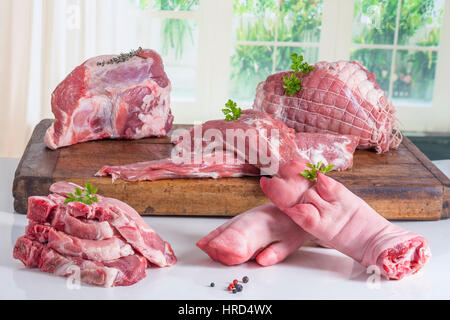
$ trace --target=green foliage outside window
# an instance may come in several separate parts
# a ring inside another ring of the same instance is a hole
[[[196,27],[196,22],[185,19],[164,19],[162,22],[162,55],[168,55],[169,51],[173,51],[176,59],[180,59],[182,57],[184,49],[188,42],[194,44],[194,31]],[[199,4],[199,0],[153,0],[153,10],[172,11],[192,11],[198,9]],[[132,4],[136,5],[143,10],[148,9],[150,5],[150,0],[129,0]]]
[[[158,10],[175,11],[192,11],[198,9],[199,4],[199,0],[154,0],[153,8]]]
[[[270,42],[266,45],[236,44],[231,59],[231,94],[238,99],[251,100],[257,84],[273,72],[288,69],[291,53],[296,52],[303,55],[310,64],[318,61],[318,47],[293,47],[288,45],[292,42],[307,42],[318,43],[320,40],[323,0],[234,0],[234,15],[236,19],[233,25],[234,37],[236,41],[259,41]],[[437,53],[432,51],[397,50],[393,83],[393,97],[431,101],[437,57]],[[397,41],[399,45],[438,46],[440,38],[440,27],[442,23],[444,0],[402,0]],[[398,0],[355,0],[354,12],[353,43],[360,44],[394,45]],[[187,19],[164,19],[162,27],[163,55],[173,49],[176,58],[180,58],[187,43],[194,41],[193,33],[196,25]],[[350,58],[361,61],[371,72],[375,73],[381,88],[388,92],[392,62],[392,50],[365,48],[352,50]],[[200,0],[128,0],[142,9],[146,9],[153,3],[153,10],[187,11],[198,10]],[[276,41],[285,44],[275,47],[269,43]],[[365,23],[360,22],[365,19]]]
[[[393,75],[393,88],[392,97],[402,99],[427,101],[432,101],[433,88],[437,57],[437,53],[432,51],[406,50],[398,50],[395,59],[395,69]],[[439,45],[440,35],[440,27],[442,23],[443,11],[443,0],[402,0],[398,30],[398,45],[413,45],[426,47]],[[355,0],[355,10],[353,43],[362,44],[394,44],[395,31],[398,5],[398,0]],[[389,83],[391,74],[392,50],[376,49],[368,49],[367,48],[352,51],[351,58],[361,61],[366,66],[368,70],[376,74],[379,84],[385,91],[389,91]],[[358,24],[364,18],[369,19],[367,24],[362,26]]]
[[[271,42],[276,41],[286,43],[286,45],[275,47],[270,45],[264,46],[241,44],[235,45],[235,51],[231,58],[231,85],[230,89],[231,95],[241,100],[249,101],[253,99],[257,84],[275,71],[288,69],[291,62],[290,55],[294,52],[304,55],[305,59],[310,63],[316,62],[318,57],[318,48],[300,47],[290,47],[289,42],[309,42],[318,43],[320,39],[320,31],[323,0],[289,0],[281,1],[281,5],[278,9],[280,0],[234,0],[234,12],[237,22],[235,28],[235,40],[240,41],[266,41]],[[278,30],[275,29],[278,21]],[[276,58],[273,57],[276,50]]]

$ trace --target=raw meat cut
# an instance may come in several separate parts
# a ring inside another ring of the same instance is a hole
[[[302,132],[296,134],[295,139],[299,154],[310,163],[316,164],[321,161],[323,165],[334,164],[333,170],[341,171],[351,168],[353,165],[353,155],[360,139],[353,135],[342,135],[322,133],[306,133]]]
[[[136,211],[121,201],[96,195],[98,201],[87,204],[77,201],[65,203],[68,193],[76,194],[75,188],[84,189],[70,182],[58,182],[51,185],[50,189],[53,193],[48,196],[36,196],[28,198],[28,209],[27,216],[29,223],[26,228],[25,235],[17,240],[13,252],[14,258],[19,259],[28,268],[38,268],[42,271],[65,277],[74,276],[84,283],[108,287],[118,285],[122,286],[134,284],[146,276],[145,270],[149,263],[161,267],[170,266],[176,262],[176,258],[169,244],[161,239],[145,222]]]
[[[215,178],[253,176],[260,176],[260,170],[255,166],[245,163],[238,163],[228,164],[224,161],[220,164],[216,163],[217,159],[210,154],[203,155],[201,163],[196,164],[193,160],[187,163],[179,163],[172,158],[143,162],[120,166],[105,166],[96,173],[97,176],[106,176],[111,175],[113,182],[118,178],[128,181],[142,181],[147,180],[152,181],[164,179],[195,178]],[[226,159],[226,152],[224,156]]]
[[[216,178],[250,176],[256,176],[261,174],[258,164],[254,165],[250,164],[234,153],[233,146],[222,146],[223,141],[218,144],[220,151],[224,151],[219,157],[204,146],[205,140],[200,136],[204,152],[200,154],[200,162],[195,162],[196,152],[186,161],[181,162],[172,157],[164,159],[118,166],[105,166],[96,173],[97,177],[111,175],[114,182],[118,178],[128,181],[135,181],[186,178]],[[285,141],[294,138],[295,147],[291,141],[287,144],[290,148],[294,148],[294,152],[306,161],[316,163],[321,160],[323,164],[335,163],[335,170],[344,170],[351,167],[353,163],[353,154],[358,143],[359,137],[348,135],[337,135],[322,133],[298,133],[293,137],[289,137],[291,130],[286,127],[288,134],[284,136]],[[242,119],[235,121],[229,121],[219,120],[206,122],[203,126],[207,128],[204,132],[212,128],[221,130],[226,133],[226,129],[236,129]],[[175,140],[176,145],[173,152],[185,152],[181,140]],[[285,158],[292,157],[292,153],[284,151]],[[267,121],[268,116],[264,115],[266,125],[271,122]],[[260,117],[260,113],[252,113],[255,117]],[[240,130],[248,129],[244,123]],[[194,135],[194,129],[189,132],[189,136]],[[221,150],[228,147],[232,150]],[[273,125],[281,125],[278,121]],[[283,125],[278,130],[284,130]],[[188,144],[187,148],[192,147]],[[192,142],[196,144],[201,142]]]
[[[368,72],[359,61],[339,61],[337,62],[319,62],[314,66],[314,70],[306,74],[298,73],[297,77],[301,79],[302,89],[292,97],[285,94],[283,77],[292,75],[292,71],[281,72],[271,75],[264,81],[258,84],[253,106],[255,110],[264,111],[273,115],[298,132],[323,132],[355,135],[360,137],[359,148],[374,148],[378,153],[385,152],[392,148],[397,148],[401,141],[401,134],[398,127],[394,108],[384,92],[379,86],[373,73]]]
[[[49,226],[37,224],[30,224],[26,230],[26,236],[31,239],[35,239],[40,242],[45,243],[48,248],[52,249],[65,256],[79,257],[85,259],[101,262],[118,259],[125,256],[134,255],[135,253],[131,246],[117,237],[113,237],[103,240],[90,240],[77,238],[56,230]]]
[[[176,258],[170,244],[161,239],[157,233],[151,228],[135,210],[123,202],[116,199],[104,197],[97,195],[98,201],[88,205],[79,203],[84,210],[79,211],[85,214],[84,218],[93,216],[100,221],[108,221],[131,246],[149,260],[149,262],[159,267],[165,267],[170,266],[176,263]],[[50,191],[64,196],[68,193],[73,193],[76,187],[83,189],[82,187],[66,182],[57,182],[50,187]]]
[[[69,277],[69,276],[78,277],[80,281],[88,284],[107,287],[116,286],[126,286],[131,285],[143,279],[146,275],[147,260],[139,255],[133,255],[102,263],[97,262],[75,257],[64,256],[42,244],[25,236],[18,239],[15,245],[13,254],[14,258],[20,260],[28,268],[38,268],[42,271],[52,273],[58,276]]]
[[[178,153],[191,152],[198,155],[198,148],[207,154],[213,151],[226,151],[237,156],[230,160],[237,160],[241,163],[246,163],[254,165],[260,168],[263,174],[274,174],[278,169],[279,164],[292,159],[300,159],[295,140],[295,132],[279,120],[274,119],[272,116],[264,112],[248,109],[242,111],[241,117],[234,121],[218,120],[212,120],[193,127],[186,136],[172,137],[173,141],[176,145],[176,149]]]
[[[327,245],[334,248],[351,257],[366,267],[377,266],[381,273],[391,279],[400,279],[421,269],[431,255],[427,240],[421,236],[391,223],[380,215],[363,200],[355,195],[340,183],[331,178],[319,173],[317,182],[311,182],[298,174],[308,168],[303,163],[294,161],[281,167],[278,175],[272,178],[262,177],[260,182],[263,192],[271,199],[274,204],[288,215],[303,229]]]
[[[114,234],[114,230],[108,222],[104,221],[89,220],[82,218],[77,218],[67,212],[67,208],[73,206],[63,204],[65,197],[46,197],[34,196],[28,198],[28,219],[33,222],[48,224],[55,228],[56,230],[61,231],[69,235],[72,235],[82,239],[99,240],[111,238]]]
[[[30,268],[38,268],[42,250],[45,246],[39,242],[35,240],[29,239],[26,235],[18,238],[13,249],[13,257],[19,260],[23,263],[25,267]]]
[[[262,266],[269,266],[277,263],[283,260],[307,241],[314,238],[304,231],[274,205],[268,204],[254,208],[233,218],[222,225],[197,242],[197,246],[210,256],[214,260],[227,265],[234,265],[243,263],[253,259]]]
[[[45,143],[50,149],[54,149],[86,141],[106,138],[119,139],[136,139],[152,136],[164,136],[170,131],[173,120],[170,108],[170,98],[171,84],[165,73],[161,58],[155,51],[147,49],[138,49],[134,56],[123,62],[106,64],[101,63],[113,59],[120,59],[121,56],[107,55],[91,58],[73,70],[57,87],[53,92],[51,102],[55,120],[45,134]]]

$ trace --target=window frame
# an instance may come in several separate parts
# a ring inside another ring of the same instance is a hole
[[[394,58],[397,50],[432,50],[438,52],[432,104],[410,105],[394,102],[402,129],[408,131],[450,131],[450,92],[446,77],[450,72],[450,58],[445,59],[442,57],[450,57],[450,0],[445,1],[443,24],[441,30],[439,47],[423,47],[411,45],[399,45],[395,42],[391,45],[369,45],[353,44],[352,35],[354,7],[354,0],[323,0],[323,11],[320,43],[298,43],[270,41],[234,41],[232,32],[233,10],[233,0],[200,0],[198,11],[158,11],[150,10],[151,16],[157,18],[194,19],[198,20],[199,30],[197,77],[197,88],[195,102],[174,101],[175,119],[179,116],[186,122],[193,122],[222,117],[221,107],[229,97],[229,90],[231,70],[230,60],[231,54],[235,45],[260,45],[302,47],[319,47],[319,60],[335,61],[340,60],[350,60],[351,49],[358,48],[387,49],[394,50]],[[393,58],[391,68],[390,89],[393,85],[392,75],[395,69],[395,60]],[[396,39],[398,35],[398,23],[396,24]],[[390,100],[392,95],[392,89],[388,93]],[[399,18],[398,12],[397,23]]]
[[[400,120],[402,130],[407,131],[432,132],[450,132],[450,89],[446,78],[450,71],[450,0],[445,0],[443,23],[441,28],[440,43],[438,47],[428,47],[438,53],[436,69],[433,98],[431,103],[412,105],[394,101],[393,103],[396,108],[398,117]],[[357,45],[352,43],[352,31],[354,7],[354,0],[324,0],[324,9],[335,13],[334,21],[323,20],[329,23],[339,23],[334,34],[330,33],[325,36],[328,39],[339,39],[339,35],[348,35],[348,37],[342,41],[338,41],[335,47],[334,55],[328,53],[327,59],[334,60],[349,60],[351,49],[356,47],[385,48],[393,49],[395,58],[396,51],[404,49],[422,50],[429,49],[418,46],[392,45]],[[395,66],[395,60],[393,58],[391,68],[390,89],[392,85],[392,76]],[[396,30],[398,31],[399,12],[398,11]],[[325,26],[330,28],[333,26]]]

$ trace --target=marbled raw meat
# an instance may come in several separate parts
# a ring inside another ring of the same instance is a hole
[[[48,248],[52,249],[65,256],[79,257],[84,259],[101,262],[118,259],[127,256],[135,254],[135,253],[131,246],[121,239],[115,236],[104,240],[95,240],[81,239],[56,230],[52,227],[47,225],[36,224],[31,221],[29,225],[26,229],[26,236],[31,239],[35,239],[40,242],[45,244]]]
[[[219,130],[226,136],[226,130],[232,129],[244,131],[256,128],[253,132],[256,141],[259,130],[267,130],[271,127],[287,131],[281,137],[282,146],[277,154],[277,159],[280,163],[298,156],[308,162],[316,163],[321,160],[323,164],[335,164],[335,170],[344,170],[353,166],[353,154],[358,143],[359,137],[348,135],[338,135],[323,133],[298,133],[292,136],[292,130],[277,121],[271,122],[272,118],[265,114],[244,111],[244,118],[233,121],[217,120],[209,121],[202,125],[199,131],[203,133],[210,129]],[[114,182],[118,178],[128,181],[135,181],[186,178],[215,178],[253,176],[257,176],[261,174],[260,168],[261,164],[256,161],[251,165],[246,157],[238,154],[236,146],[227,146],[226,140],[222,142],[224,146],[218,149],[225,149],[220,157],[208,151],[200,153],[200,162],[194,162],[196,153],[186,162],[177,162],[171,157],[164,159],[117,166],[103,166],[95,175],[100,176],[111,175]],[[181,140],[175,140],[175,150],[185,151]],[[276,150],[269,137],[266,142],[270,149]],[[193,146],[196,142],[206,148],[205,139],[199,142],[191,141]],[[253,147],[253,153],[257,148],[247,145],[247,154]],[[197,139],[194,134],[195,128],[190,131],[191,138]],[[251,117],[257,118],[254,122],[250,121]],[[265,128],[260,128],[264,124]]]
[[[47,224],[53,227],[57,230],[82,239],[97,240],[101,240],[111,238],[114,234],[113,227],[106,221],[100,221],[83,218],[77,218],[75,214],[69,214],[68,210],[74,206],[70,203],[66,205],[64,203],[65,197],[55,195],[51,195],[47,197],[39,196],[33,196],[28,198],[28,203],[27,218],[34,223]]]
[[[253,107],[255,110],[262,111],[272,114],[298,132],[324,132],[360,136],[359,147],[364,149],[373,148],[379,153],[394,149],[398,147],[402,139],[395,115],[395,109],[383,90],[379,87],[374,74],[369,72],[359,61],[348,61],[326,62],[315,63],[314,70],[306,74],[298,73],[297,77],[301,79],[302,89],[291,97],[285,93],[283,77],[292,75],[292,71],[279,72],[269,76],[266,80],[258,84]]]
[[[67,193],[75,194],[75,188],[84,189],[73,183],[67,182],[57,182],[50,186],[51,195],[45,196],[37,196],[29,197],[27,217],[29,222],[24,235],[17,240],[13,250],[13,257],[19,260],[28,268],[38,268],[42,271],[65,277],[76,276],[83,282],[94,285],[107,287],[114,286],[124,286],[134,284],[146,276],[145,270],[149,264],[161,267],[171,266],[176,262],[176,258],[170,245],[159,237],[153,229],[149,227],[136,211],[121,201],[96,195],[98,201],[88,204],[76,201],[65,204]]]
[[[147,260],[138,254],[132,255],[101,263],[76,257],[66,256],[62,255],[36,240],[24,236],[17,239],[13,252],[14,258],[19,260],[28,268],[39,268],[41,271],[51,273],[58,276],[67,277],[74,276],[74,280],[78,276],[80,281],[87,284],[106,287],[119,286],[128,286],[138,282],[146,276]]]
[[[117,139],[136,139],[153,136],[164,136],[170,131],[173,120],[170,108],[170,95],[171,85],[164,70],[162,60],[157,52],[147,49],[139,49],[135,56],[123,62],[110,64],[98,65],[100,63],[118,57],[113,55],[105,55],[92,58],[77,67],[57,86],[52,95],[51,104],[55,120],[46,132],[45,143],[50,149],[54,149],[86,141],[108,138]]]
[[[76,211],[78,217],[89,218],[94,218],[100,221],[108,221],[129,244],[146,258],[153,264],[159,267],[167,267],[176,263],[176,257],[169,243],[165,242],[143,219],[133,208],[123,202],[116,199],[104,197],[97,194],[98,202],[94,202],[90,205],[78,202],[72,202],[79,207]],[[75,188],[84,189],[72,183],[64,182],[57,182],[50,187],[50,191],[64,196],[68,193],[74,193]]]

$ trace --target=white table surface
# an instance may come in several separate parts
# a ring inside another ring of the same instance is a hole
[[[302,248],[280,264],[263,268],[252,262],[232,267],[227,267],[213,261],[195,246],[196,241],[224,222],[224,218],[148,217],[144,219],[166,240],[170,242],[178,258],[178,263],[171,268],[155,269],[147,269],[147,278],[130,287],[102,288],[83,285],[77,289],[70,289],[65,279],[35,270],[25,269],[22,263],[12,258],[12,248],[17,238],[24,234],[24,229],[27,223],[25,216],[13,213],[12,183],[15,169],[18,163],[18,159],[0,159],[0,299],[227,299],[231,300],[248,299],[439,299],[450,299],[450,251],[449,247],[450,220],[423,222],[394,222],[423,235],[431,242],[432,257],[427,265],[417,274],[399,281],[390,281],[382,279],[377,286],[370,285],[369,276],[365,269],[351,259],[334,250],[314,247]],[[226,285],[235,278],[240,279],[245,275],[250,278],[250,283],[246,284],[243,292],[233,295],[225,290]],[[449,160],[438,163],[440,167],[450,169]],[[217,285],[213,288],[208,286],[212,280]]]

